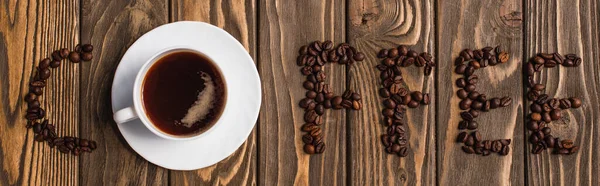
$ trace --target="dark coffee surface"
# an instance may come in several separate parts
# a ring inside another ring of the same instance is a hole
[[[192,52],[183,51],[181,52],[175,52],[162,57],[149,69],[144,80],[142,88],[142,98],[145,111],[153,124],[163,132],[168,134],[180,136],[193,135],[204,131],[214,125],[220,116],[224,108],[226,91],[225,85],[222,75],[215,65],[207,58],[203,56]],[[204,113],[197,121],[187,124],[182,123],[182,119],[189,115],[190,109],[195,105],[196,110],[204,108]],[[209,99],[210,104],[206,107],[196,105],[199,100],[199,94],[206,89],[212,93],[205,95],[204,104]]]

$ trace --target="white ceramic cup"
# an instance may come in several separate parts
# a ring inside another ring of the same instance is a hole
[[[140,119],[145,126],[153,133],[163,138],[171,140],[190,140],[199,138],[205,134],[209,133],[211,129],[215,128],[215,126],[219,124],[223,114],[216,121],[208,130],[195,134],[182,136],[174,135],[166,133],[157,128],[148,117],[145,111],[142,98],[142,88],[145,77],[148,71],[153,65],[153,64],[166,55],[177,52],[187,51],[196,53],[209,59],[218,69],[221,72],[223,80],[227,90],[231,90],[227,82],[227,77],[223,74],[222,67],[217,63],[209,56],[199,51],[187,46],[177,46],[165,49],[152,56],[142,67],[137,74],[134,84],[133,91],[133,105],[120,110],[114,113],[113,118],[117,124],[123,124],[136,119]],[[226,97],[225,100],[229,100],[229,93],[226,93]],[[225,104],[224,110],[226,110],[227,104]]]

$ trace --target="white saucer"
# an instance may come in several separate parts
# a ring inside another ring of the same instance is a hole
[[[112,88],[112,105],[113,113],[119,110],[133,105],[133,84],[138,71],[149,58],[158,52],[166,48],[185,45],[202,52],[209,56],[222,67],[222,73],[227,77],[228,91],[230,95],[220,121],[209,130],[201,138],[187,141],[171,141],[158,137],[147,129],[139,119],[118,125],[120,131],[133,150],[150,162],[164,168],[176,170],[191,170],[198,169],[212,165],[224,159],[237,150],[245,141],[253,129],[258,117],[261,101],[261,86],[258,72],[252,58],[241,44],[224,30],[209,24],[200,22],[183,21],[163,25],[154,29],[140,37],[128,50],[123,57],[116,71]]]

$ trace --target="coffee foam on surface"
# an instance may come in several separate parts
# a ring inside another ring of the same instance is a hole
[[[204,119],[210,111],[214,103],[214,98],[216,93],[216,89],[213,82],[211,77],[207,74],[203,72],[200,72],[201,77],[204,81],[205,88],[199,93],[197,99],[188,110],[187,113],[181,121],[182,125],[189,128],[193,126],[193,124]]]

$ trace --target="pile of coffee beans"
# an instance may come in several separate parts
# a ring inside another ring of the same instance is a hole
[[[378,53],[377,57],[383,60],[375,67],[382,72],[380,74],[382,88],[379,89],[379,94],[383,99],[383,107],[382,114],[384,117],[384,122],[387,127],[386,134],[381,135],[381,139],[387,153],[392,154],[396,154],[401,157],[408,156],[408,141],[406,136],[405,117],[407,108],[415,108],[421,105],[428,105],[430,102],[430,97],[428,93],[423,93],[419,91],[410,92],[404,84],[400,68],[404,67],[408,67],[414,64],[417,67],[424,67],[424,73],[426,76],[430,75],[432,70],[436,65],[431,54],[424,52],[420,54],[403,45],[401,45],[396,48],[387,49],[383,49]]]
[[[306,46],[302,46],[299,51],[299,55],[297,59],[297,65],[302,67],[300,72],[307,77],[302,86],[307,89],[306,98],[302,99],[299,104],[301,108],[305,109],[304,120],[306,123],[302,126],[301,130],[307,133],[301,137],[304,144],[304,151],[308,154],[319,154],[324,152],[325,148],[321,127],[324,120],[322,116],[327,108],[340,109],[344,108],[349,109],[360,110],[362,106],[361,101],[361,95],[350,90],[345,91],[342,96],[336,96],[329,85],[325,83],[326,77],[323,66],[327,63],[337,63],[345,65],[352,65],[354,62],[363,61],[365,57],[363,53],[359,52],[353,47],[346,43],[342,43],[335,47],[332,41],[315,41]]]
[[[479,125],[475,120],[482,112],[489,112],[490,110],[509,106],[513,100],[509,97],[495,98],[488,98],[486,94],[475,91],[478,80],[478,76],[474,74],[476,70],[490,66],[506,63],[509,59],[509,53],[500,50],[500,46],[492,47],[488,46],[479,50],[464,49],[455,60],[455,73],[463,75],[463,77],[457,79],[455,83],[458,88],[457,95],[461,100],[458,107],[463,110],[460,114],[462,121],[459,122],[457,129],[464,130],[458,134],[457,142],[463,143],[462,150],[469,154],[478,154],[483,156],[487,156],[494,152],[504,156],[509,154],[511,139],[483,140],[480,133],[476,130]],[[471,130],[470,134],[467,130]]]
[[[573,54],[568,54],[564,56],[558,53],[540,53],[529,61],[530,62],[525,64],[524,71],[526,77],[525,79],[528,90],[527,97],[531,104],[529,107],[530,112],[527,123],[527,127],[530,132],[529,142],[533,144],[532,153],[537,154],[549,148],[554,148],[554,154],[573,154],[580,148],[574,145],[573,141],[568,139],[562,140],[551,135],[551,130],[548,124],[553,121],[562,119],[562,109],[579,108],[582,104],[582,100],[576,97],[566,98],[552,98],[548,95],[541,92],[545,89],[545,86],[534,81],[534,76],[536,72],[540,72],[543,68],[553,68],[560,65],[567,67],[578,67],[582,62],[581,58]]]
[[[50,124],[46,118],[47,114],[45,110],[42,108],[39,100],[43,93],[43,89],[46,85],[46,81],[50,78],[51,73],[50,69],[59,67],[62,60],[68,58],[71,62],[76,63],[82,61],[90,61],[93,57],[92,53],[93,49],[92,45],[86,44],[84,45],[77,45],[75,51],[69,51],[68,49],[64,48],[55,51],[51,54],[51,58],[46,58],[41,60],[38,65],[36,73],[34,73],[33,81],[30,82],[30,88],[24,99],[28,107],[25,117],[28,121],[26,127],[28,128],[32,128],[35,134],[34,140],[40,142],[46,141],[51,148],[57,147],[58,150],[63,153],[71,153],[76,156],[83,152],[90,152],[96,148],[96,142],[94,141],[67,136],[63,137],[58,137],[56,133],[56,129],[54,124]]]

